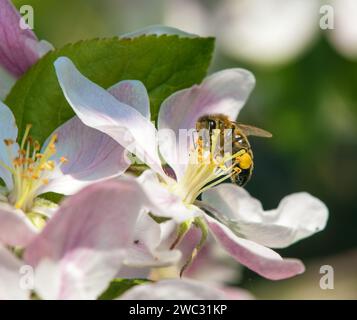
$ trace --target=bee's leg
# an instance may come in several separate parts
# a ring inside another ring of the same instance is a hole
[[[238,182],[237,181],[237,179],[238,175],[243,171],[237,166],[236,166],[232,169],[234,172],[231,177],[231,181],[234,183]]]
[[[233,170],[235,173],[235,174],[239,174],[243,171],[238,167],[234,167]]]

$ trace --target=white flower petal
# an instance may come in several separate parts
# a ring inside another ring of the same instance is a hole
[[[150,275],[151,271],[151,268],[149,267],[142,267],[144,268],[137,267],[133,268],[131,265],[130,267],[125,265],[120,269],[120,270],[118,274],[114,277],[116,278],[133,279],[148,279]]]
[[[55,192],[68,195],[73,194],[88,185],[97,182],[118,176],[124,172],[129,167],[130,163],[126,156],[126,152],[124,148],[109,136],[97,130],[87,126],[77,117],[74,117],[54,131],[58,136],[56,146],[56,154],[50,158],[60,165],[62,157],[66,158],[68,162],[64,163],[54,171],[51,172],[48,183],[38,190],[37,194],[49,192]],[[43,149],[47,148],[47,143],[45,143]]]
[[[206,220],[211,231],[217,240],[228,253],[240,263],[264,277],[273,280],[277,280],[289,278],[302,273],[305,269],[301,261],[294,259],[284,259],[276,252],[255,242],[245,239],[239,237],[235,234],[227,227],[213,218],[206,216]]]
[[[190,218],[197,216],[202,215],[202,211],[195,206],[188,207],[183,203],[181,198],[177,196],[173,193],[169,191],[167,187],[161,184],[156,173],[150,170],[146,170],[138,179],[141,184],[149,197],[157,207],[161,211],[157,213],[153,211],[153,213],[162,217],[172,218],[178,223],[183,222]],[[175,183],[174,181],[171,183]]]
[[[17,210],[8,204],[0,202],[0,243],[11,246],[17,246],[24,247],[28,245],[35,237],[37,235],[37,231],[26,216],[21,210]]]
[[[7,249],[0,245],[0,300],[22,300],[29,299],[30,291],[24,287],[22,288],[20,284],[21,278],[24,276],[20,273],[23,263],[17,258]]]
[[[56,59],[55,66],[58,79],[67,100],[83,123],[108,135],[137,156],[141,160],[148,164],[154,170],[164,176],[165,175],[161,167],[161,162],[158,153],[156,139],[156,130],[154,125],[139,112],[131,106],[120,102],[108,92],[83,76],[68,58],[63,57]]]
[[[150,103],[148,94],[146,89],[144,85],[141,81],[133,80],[124,80],[114,85],[108,89],[108,92],[112,94],[117,100],[128,105],[132,107],[142,114],[144,117],[150,121],[151,118],[150,113]]]
[[[12,160],[9,156],[9,148],[12,150],[11,152],[15,158],[17,156],[18,146],[16,143],[18,132],[14,116],[10,109],[4,104],[0,100],[0,161],[4,164],[12,167]],[[12,175],[9,171],[3,167],[0,162],[0,178],[3,179],[8,189],[11,190],[13,186]],[[10,147],[7,147],[4,140],[7,139],[14,141],[15,143]]]
[[[259,200],[253,198],[246,190],[231,183],[223,183],[216,187],[211,188],[202,194],[202,201],[208,204],[222,214],[222,219],[229,220],[234,220],[254,222],[261,222],[262,217],[263,208]]]
[[[251,197],[244,189],[232,184],[222,184],[203,193],[203,201],[215,209],[216,218],[220,220],[233,230],[236,234],[265,246],[273,248],[284,248],[296,242],[324,229],[328,218],[328,209],[320,200],[307,193],[298,193],[287,196],[281,201],[277,209],[274,210],[264,211],[259,201]]]
[[[149,215],[147,212],[142,212],[137,222],[135,229],[134,239],[129,249],[125,262],[126,266],[139,267],[141,268],[146,267],[165,267],[178,262],[181,257],[180,251],[176,250],[167,250],[165,249],[161,250],[158,248],[161,244],[162,236],[161,224],[156,223]]]
[[[171,280],[163,280],[156,283],[136,286],[123,294],[120,298],[122,300],[222,300],[226,298],[223,292],[215,288],[199,282],[191,280],[183,280],[173,279]]]
[[[328,209],[324,203],[315,197],[305,192],[298,193],[295,193],[287,196],[282,199],[277,209],[273,210],[267,211],[263,220],[263,224],[274,216],[274,224],[293,230],[295,234],[290,239],[280,240],[282,241],[273,247],[285,247],[295,242],[310,236],[317,232],[321,231],[325,228],[328,218]]]

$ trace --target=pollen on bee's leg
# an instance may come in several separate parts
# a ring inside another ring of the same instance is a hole
[[[242,169],[249,169],[252,165],[253,162],[251,157],[248,153],[244,153],[244,154],[238,157],[237,162],[239,163],[239,167]]]

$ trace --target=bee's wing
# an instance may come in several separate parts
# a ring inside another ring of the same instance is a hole
[[[249,125],[238,123],[237,122],[237,127],[247,136],[255,136],[260,137],[271,138],[272,136],[273,135],[269,132],[263,129],[259,128]]]

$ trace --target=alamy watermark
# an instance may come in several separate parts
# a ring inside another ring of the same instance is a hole
[[[320,12],[319,12],[321,16],[320,18],[319,25],[322,30],[332,30],[335,28],[334,21],[334,10],[333,6],[329,5],[324,5],[320,7]]]
[[[19,285],[22,290],[33,290],[35,285],[35,273],[33,267],[29,265],[24,265],[20,267],[19,271],[20,277],[19,281]]]
[[[320,285],[321,290],[333,290],[334,288],[334,268],[330,265],[324,265],[320,267],[319,273],[324,275],[320,278],[319,286]]]
[[[29,30],[33,30],[34,28],[34,10],[32,6],[30,5],[24,5],[20,7],[19,11],[21,15],[21,18],[19,22],[20,24],[20,28],[24,30],[31,29]]]

